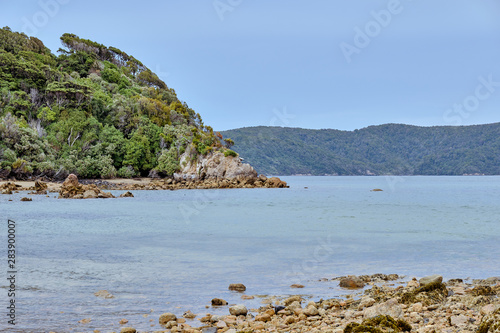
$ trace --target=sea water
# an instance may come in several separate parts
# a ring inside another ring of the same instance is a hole
[[[16,326],[7,324],[8,280],[2,279],[0,284],[0,332],[91,332],[96,329],[106,332],[119,331],[121,318],[129,320],[127,325],[142,331],[161,330],[157,320],[163,312],[174,312],[178,317],[188,310],[198,314],[228,314],[227,307],[207,308],[212,298],[223,298],[231,304],[245,304],[249,308],[258,308],[265,297],[298,294],[316,300],[346,295],[331,278],[352,274],[397,273],[408,278],[436,274],[449,278],[484,278],[500,275],[500,177],[495,176],[465,177],[281,177],[290,184],[290,189],[241,189],[150,191],[133,191],[134,198],[76,200],[56,199],[53,192],[50,197],[30,195],[32,202],[19,202],[27,193],[0,196],[1,215],[0,264],[2,271],[7,275],[7,219],[16,221]],[[246,294],[258,296],[253,300],[241,300],[241,294],[227,290],[230,283],[243,283],[247,286]],[[105,289],[115,296],[111,299],[100,299],[93,294]],[[304,284],[304,289],[290,289],[292,283]],[[199,317],[188,324],[200,327]],[[89,318],[91,322],[84,324],[78,321]]]

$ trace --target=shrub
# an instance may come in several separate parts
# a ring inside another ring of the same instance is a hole
[[[238,155],[235,151],[228,149],[224,151],[224,156],[226,157],[230,156],[237,157]]]
[[[132,166],[124,166],[118,170],[117,175],[122,178],[131,178],[135,176],[137,174]]]

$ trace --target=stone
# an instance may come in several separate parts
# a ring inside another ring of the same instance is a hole
[[[303,288],[306,286],[299,284],[293,284],[289,287],[294,288]]]
[[[302,313],[309,317],[311,316],[315,316],[319,315],[319,313],[318,309],[314,306],[309,306],[304,309],[303,309]]]
[[[220,328],[224,328],[228,326],[227,325],[224,321],[221,320],[216,323],[216,327],[220,329]]]
[[[77,187],[80,185],[77,176],[74,174],[70,174],[65,180],[62,185],[62,187]]]
[[[129,191],[126,192],[121,194],[119,197],[134,197],[134,195]]]
[[[105,299],[110,299],[114,298],[114,295],[113,295],[106,290],[100,290],[96,292],[93,294],[97,297]]]
[[[230,284],[228,288],[229,290],[242,292],[246,290],[246,286],[240,283],[235,283],[237,284]]]
[[[443,277],[440,275],[430,275],[432,276],[427,276],[422,278],[419,280],[420,286],[421,287],[434,283],[442,283]]]
[[[32,201],[32,198],[23,197],[19,200],[21,201],[28,202]]]
[[[369,297],[363,297],[360,302],[359,306],[358,307],[359,310],[370,307],[375,304],[376,301],[373,298]]]
[[[364,310],[363,315],[364,318],[370,318],[375,317],[381,315],[386,315],[390,316],[394,318],[401,318],[403,315],[403,310],[401,306],[395,298],[392,298],[385,302],[371,307]]]
[[[231,315],[239,316],[240,315],[247,315],[248,311],[246,307],[245,306],[240,304],[241,305],[236,305],[229,308],[229,311]]]
[[[270,177],[266,182],[266,187],[277,188],[284,188],[288,187],[287,183],[283,181],[276,177]]]
[[[136,329],[135,329],[131,327],[124,327],[123,329],[122,327],[120,332],[123,333],[135,333],[137,332]]]
[[[423,307],[422,303],[418,302],[413,304],[412,304],[409,309],[410,312],[415,312],[419,313],[423,311]]]
[[[255,298],[254,296],[250,295],[243,295],[242,294],[241,299],[246,300],[250,300]]]
[[[255,318],[255,321],[267,322],[271,320],[271,316],[268,314],[264,313],[264,314],[257,315]]]
[[[484,315],[488,315],[494,312],[498,309],[500,308],[500,305],[492,304],[488,304],[481,307],[480,312],[480,314],[484,316]]]
[[[202,333],[217,333],[217,327],[206,327],[202,329]]]
[[[456,326],[462,325],[466,325],[469,320],[470,319],[466,316],[462,314],[461,314],[457,316],[451,316],[450,321],[451,325]]]
[[[292,296],[284,300],[284,304],[287,306],[293,303],[294,302],[298,302],[300,307],[300,303],[302,302],[302,298],[299,296]]]
[[[223,306],[228,304],[228,302],[222,299],[218,298],[215,298],[211,300],[212,307],[213,306]]]
[[[91,322],[91,318],[87,318],[83,319],[79,321],[78,322],[82,324],[87,324]]]
[[[83,197],[84,199],[97,198],[97,194],[93,191],[91,190],[87,190],[83,193]]]
[[[126,319],[121,319],[119,322],[120,325],[123,325],[128,323],[128,320]]]
[[[192,313],[189,309],[188,311],[186,311],[183,315],[184,318],[193,319],[196,317],[196,314]]]
[[[287,306],[289,310],[293,310],[292,311],[296,309],[302,309],[301,304],[297,301],[295,301],[293,302]]]
[[[407,285],[408,288],[418,288],[420,287],[420,283],[415,279],[417,278],[414,278],[408,282]]]
[[[176,318],[175,314],[171,313],[165,313],[161,315],[160,314],[159,320],[159,324],[161,325],[165,325],[169,322],[174,321],[176,321],[177,318]]]
[[[35,183],[34,187],[36,194],[46,194],[47,192],[48,185],[44,182],[40,180],[36,180]]]
[[[347,276],[349,277],[342,278],[339,283],[339,286],[343,288],[351,289],[355,289],[362,288],[365,286],[365,283],[359,278],[355,276]]]

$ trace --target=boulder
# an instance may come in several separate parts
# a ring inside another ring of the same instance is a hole
[[[192,313],[189,309],[188,311],[186,311],[183,315],[184,318],[193,319],[196,317],[196,314]]]
[[[177,319],[175,315],[176,314],[170,313],[163,313],[159,318],[159,324],[161,325],[165,325],[170,322],[172,321],[176,321]]]
[[[121,194],[119,197],[134,197],[134,195],[129,191],[126,192]]]
[[[35,181],[34,189],[36,194],[46,194],[47,192],[48,185],[45,182],[38,180]]]
[[[229,308],[229,310],[230,314],[236,316],[242,315],[246,316],[248,312],[247,308],[243,305],[236,305]]]
[[[353,276],[347,276],[349,277],[342,278],[339,283],[339,286],[343,288],[352,289],[362,288],[366,285],[365,284],[359,277]]]
[[[228,288],[229,290],[242,292],[246,290],[246,286],[240,283],[235,283],[237,284],[230,284]]]
[[[401,306],[395,298],[392,298],[385,302],[368,308],[364,310],[363,315],[364,318],[370,318],[375,317],[381,315],[386,315],[390,316],[394,318],[399,318],[403,316],[403,310]]]
[[[419,280],[420,286],[423,287],[430,284],[435,283],[442,283],[443,277],[440,275],[433,275],[425,277],[424,277]]]
[[[121,328],[121,329],[120,333],[135,333],[137,332],[136,329],[135,329],[131,327],[125,327]]]
[[[311,306],[308,306],[304,309],[303,309],[302,313],[309,317],[310,316],[315,316],[319,315],[319,313],[318,309],[314,306],[310,305]]]
[[[78,199],[103,198],[115,198],[111,193],[101,191],[95,184],[83,185],[79,183],[76,175],[70,174],[63,183],[59,191],[59,198]]]
[[[70,174],[63,183],[62,186],[63,187],[69,188],[70,187],[76,187],[80,186],[79,182],[78,181],[78,177],[74,174]]]
[[[215,298],[211,300],[212,307],[213,306],[223,306],[228,304],[228,302],[222,299],[218,298]]]

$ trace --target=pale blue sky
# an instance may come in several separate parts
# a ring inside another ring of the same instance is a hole
[[[184,101],[201,114],[206,124],[219,131],[246,126],[269,125],[311,128],[330,128],[350,130],[383,123],[404,123],[418,125],[461,125],[500,122],[500,2],[496,0],[406,0],[338,1],[256,0],[160,1],[30,0],[22,1],[0,0],[0,24],[39,37],[54,53],[61,46],[59,37],[67,31],[109,46],[115,46],[134,56],[158,74]]]

